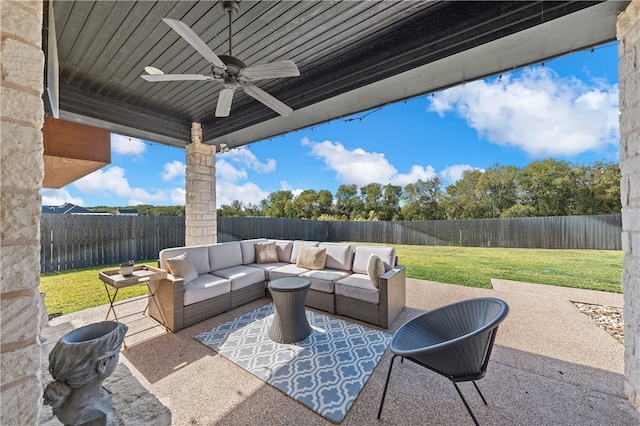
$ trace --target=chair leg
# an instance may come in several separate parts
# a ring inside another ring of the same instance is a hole
[[[395,359],[398,355],[394,355],[391,360],[383,392],[381,400],[379,407],[377,418],[380,419],[383,406],[388,386],[393,365],[393,363]]]
[[[486,400],[483,395],[476,383],[477,382],[473,381],[472,382],[474,386],[481,398],[485,405],[488,405]]]
[[[464,404],[472,418],[476,426],[480,426],[476,418],[467,402],[458,386],[455,382],[452,382],[454,385],[456,389]]]

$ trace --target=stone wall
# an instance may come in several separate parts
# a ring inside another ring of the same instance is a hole
[[[2,401],[0,425],[24,425],[37,424],[42,403],[42,388],[40,370],[39,318],[44,309],[39,292],[39,258],[40,254],[39,225],[41,202],[39,193],[44,175],[42,129],[44,118],[44,108],[41,96],[43,91],[44,55],[41,49],[43,5],[42,1],[0,1],[1,54],[0,107],[1,154],[0,175],[1,221],[0,228],[0,281],[1,341],[0,356],[1,378],[0,397]]]
[[[215,161],[216,146],[202,144],[202,131],[200,123],[192,123],[191,142],[185,146],[186,166],[185,244],[188,246],[210,244],[217,242]]]
[[[617,34],[620,41],[619,47],[620,117],[620,153],[622,178],[621,183],[622,218],[622,243],[624,254],[624,263],[623,286],[625,301],[624,313],[625,331],[625,392],[630,401],[640,409],[640,0],[633,0],[625,11],[618,16],[617,27]]]

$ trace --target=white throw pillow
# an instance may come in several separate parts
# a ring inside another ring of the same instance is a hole
[[[375,287],[379,289],[379,277],[385,273],[385,269],[384,264],[381,258],[377,255],[372,253],[369,258],[368,263],[367,272],[370,280]]]
[[[324,269],[326,261],[326,249],[317,247],[307,246],[301,246],[297,257],[296,266],[312,270],[317,270]]]
[[[165,259],[168,266],[169,272],[173,275],[177,277],[183,278],[185,285],[199,277],[198,276],[198,273],[193,263],[189,258],[186,252],[178,256],[171,258]]]

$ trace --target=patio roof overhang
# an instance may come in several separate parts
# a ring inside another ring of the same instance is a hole
[[[192,121],[202,123],[205,143],[236,147],[376,107],[436,91],[458,84],[493,75],[616,40],[616,15],[628,5],[629,1],[533,1],[527,2],[361,1],[242,1],[233,22],[234,55],[251,65],[289,59],[297,63],[301,76],[263,81],[255,84],[295,109],[285,118],[237,90],[229,118],[214,117],[220,84],[208,81],[150,83],[140,78],[146,65],[162,68],[165,73],[204,73],[210,64],[161,20],[166,17],[184,21],[218,54],[226,53],[228,38],[226,16],[217,1],[114,2],[110,1],[53,1],[59,68],[59,118],[99,127],[130,136],[179,147],[188,143]]]

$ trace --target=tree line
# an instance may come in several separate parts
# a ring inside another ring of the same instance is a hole
[[[335,196],[328,190],[305,190],[296,195],[290,190],[275,191],[257,205],[236,200],[217,209],[218,216],[251,216],[329,220],[417,220],[462,219],[615,214],[621,212],[620,189],[621,174],[618,163],[608,162],[596,162],[591,165],[578,165],[552,159],[547,159],[531,163],[523,168],[496,164],[484,171],[476,170],[465,171],[461,179],[445,188],[439,175],[403,186],[398,185],[373,183],[360,187],[344,184],[337,189]]]

